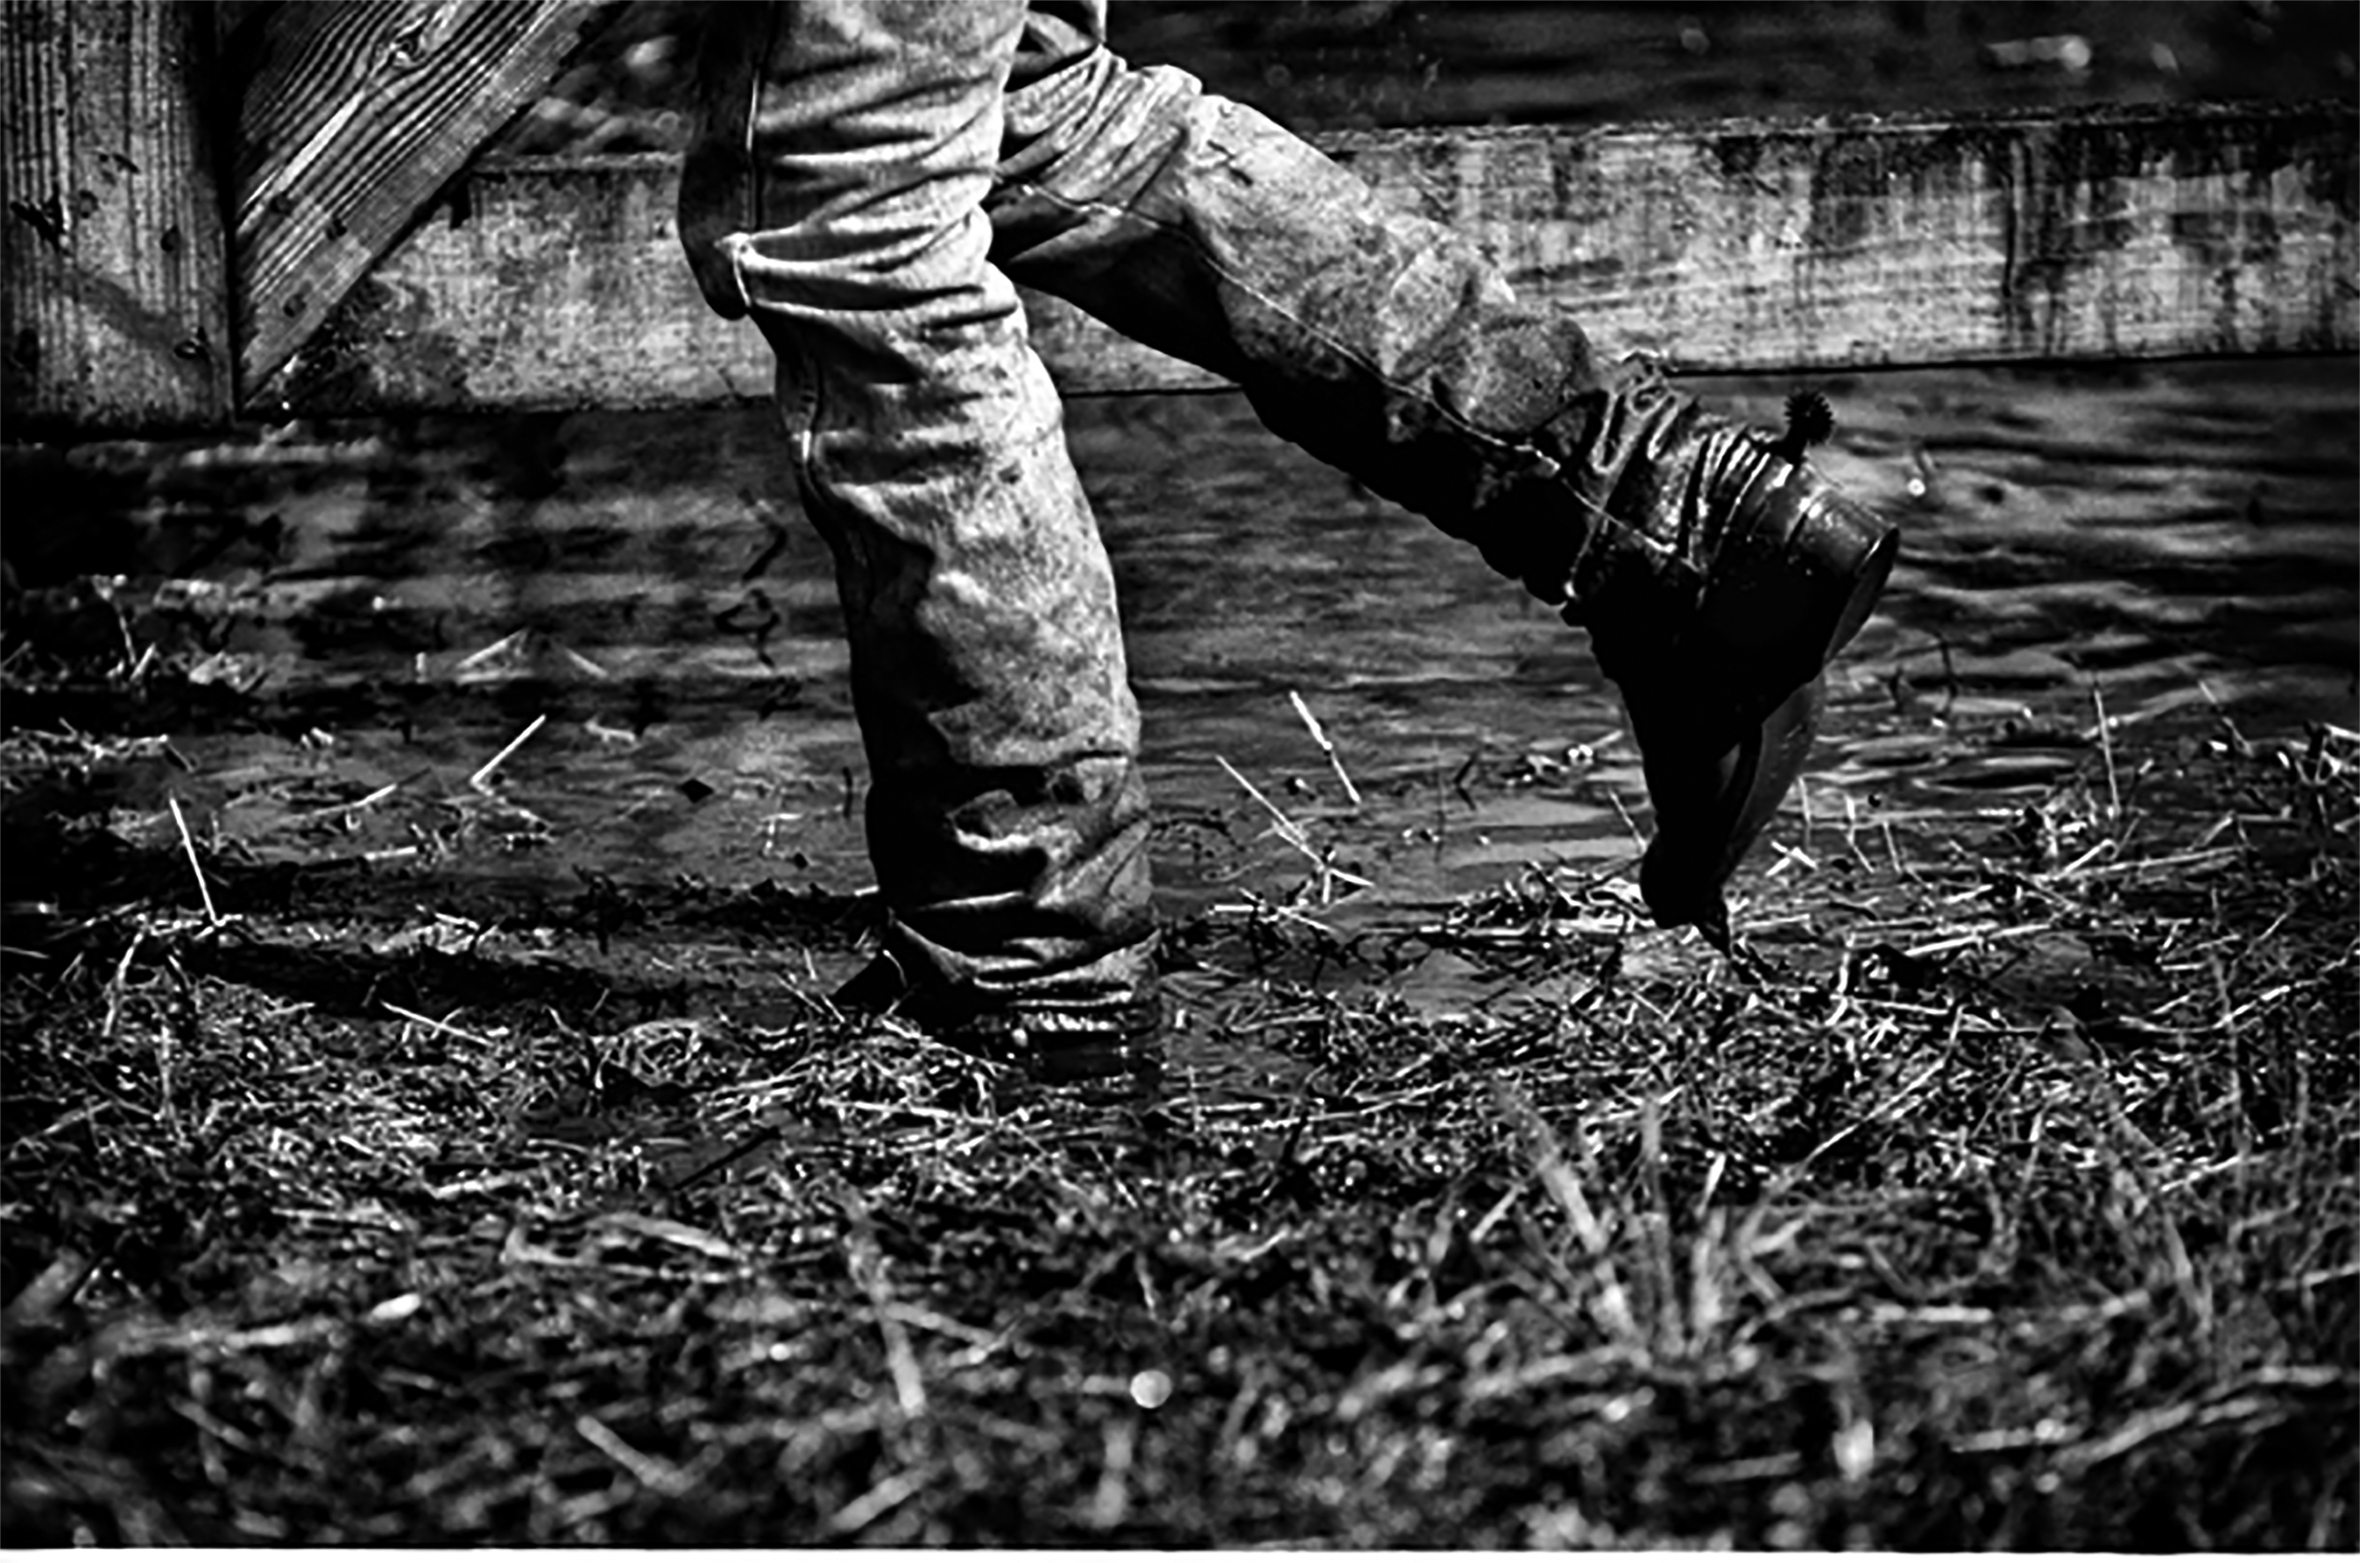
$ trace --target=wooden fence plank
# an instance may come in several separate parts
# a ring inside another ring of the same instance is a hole
[[[231,413],[228,263],[197,93],[209,65],[210,26],[195,6],[72,3],[68,0],[11,0],[0,14],[6,74],[0,117],[0,396],[11,438],[102,428],[177,428],[226,423]]]
[[[245,19],[230,45],[232,68],[244,77],[233,178],[241,386],[261,386],[323,322],[355,282],[492,135],[545,85],[592,15],[583,0],[347,0],[343,3],[263,6]]]
[[[1952,362],[2012,362],[2349,351],[2360,345],[2360,184],[2352,106],[2325,103],[2123,107],[2063,114],[1693,124],[1581,132],[1545,128],[1421,130],[1328,138],[1326,145],[1406,206],[1455,222],[1490,246],[1524,293],[1569,304],[1608,351],[1656,350],[1687,371],[1770,371]],[[636,158],[482,168],[473,176],[466,220],[425,225],[391,254],[252,410],[318,413],[419,409],[693,405],[768,395],[771,362],[755,331],[708,316],[677,252],[670,159]],[[1033,300],[1036,341],[1069,393],[1174,389],[1214,383],[1201,372],[1125,342],[1050,301]]]

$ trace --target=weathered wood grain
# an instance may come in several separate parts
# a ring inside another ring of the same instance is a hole
[[[1365,177],[1481,239],[1524,289],[1577,306],[1610,339],[1702,370],[2350,350],[2360,338],[2353,282],[2360,273],[2360,140],[2352,104],[2312,104],[2157,105],[2003,117],[1736,123],[1575,136],[1515,132],[1356,138],[1344,147]]]
[[[5,101],[0,108],[0,393],[11,438],[103,427],[187,428],[225,421],[231,406],[228,270],[216,191],[198,107],[210,32],[194,6],[73,3],[69,0],[11,0],[0,12],[0,52],[5,54]]]
[[[263,6],[244,18],[230,44],[233,66],[243,79],[233,175],[241,386],[259,386],[313,334],[355,282],[503,123],[542,89],[591,15],[584,0],[346,0],[340,3]]]
[[[1327,138],[1326,145],[1406,207],[1457,223],[1490,247],[1523,292],[1571,306],[1608,351],[1653,350],[1691,371],[1769,371],[1929,363],[2058,361],[2354,350],[2360,343],[2360,183],[2350,105],[2161,106],[1994,117],[1714,123],[1577,132],[1540,128],[1389,132]],[[756,332],[707,315],[677,250],[670,160],[633,158],[481,168],[470,177],[467,219],[421,227],[380,266],[257,407],[322,413],[392,409],[690,405],[767,396],[772,365]],[[1172,389],[1216,383],[1198,370],[1125,342],[1052,301],[1031,299],[1036,342],[1069,393]]]

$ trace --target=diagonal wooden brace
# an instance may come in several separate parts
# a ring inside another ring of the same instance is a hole
[[[324,324],[350,288],[415,222],[484,143],[540,93],[594,18],[589,0],[332,0],[266,7],[244,18],[225,51],[231,71],[246,73],[230,185],[240,401],[249,411],[278,404],[265,388]]]

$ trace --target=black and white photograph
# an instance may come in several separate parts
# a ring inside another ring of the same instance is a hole
[[[2360,1548],[2360,0],[0,0],[0,1546],[73,1547],[2276,1553]]]

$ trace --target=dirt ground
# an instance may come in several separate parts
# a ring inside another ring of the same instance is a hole
[[[1331,928],[1322,877],[1172,929],[1175,1051],[1160,1095],[1046,1092],[889,1024],[849,1020],[797,984],[767,1009],[738,1003],[752,952],[841,949],[861,921],[848,899],[686,886],[355,926],[335,917],[339,871],[249,877],[216,860],[204,880],[68,920],[12,917],[0,1013],[5,1048],[3,1486],[11,1543],[742,1543],[2348,1549],[2358,1539],[2355,876],[2360,737],[2253,743],[2225,720],[2095,743],[2010,819],[1900,845],[1875,816],[1827,826],[1748,892],[1740,964],[1641,930],[1626,885],[1538,867],[1385,938]],[[1385,972],[1438,951],[1505,980],[1484,1003],[1419,1011],[1388,992]],[[104,759],[110,739],[10,734],[10,787]]]

